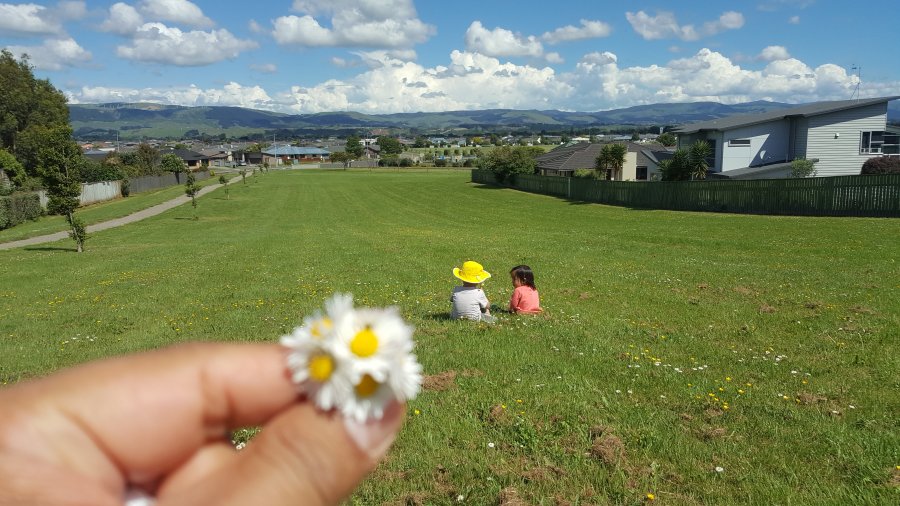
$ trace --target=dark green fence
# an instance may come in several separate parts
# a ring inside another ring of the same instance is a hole
[[[563,177],[530,175],[517,175],[502,183],[498,183],[493,172],[481,170],[472,170],[472,182],[488,184],[501,184],[524,191],[562,197],[573,200],[639,208],[760,214],[834,216],[900,217],[900,174],[757,180],[725,180],[678,182],[622,182]]]

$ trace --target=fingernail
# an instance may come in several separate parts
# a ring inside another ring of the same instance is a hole
[[[393,401],[385,411],[383,417],[379,420],[372,420],[362,423],[350,418],[344,418],[345,430],[359,449],[365,453],[373,460],[379,460],[385,455],[395,439],[401,422],[401,407],[399,403]]]

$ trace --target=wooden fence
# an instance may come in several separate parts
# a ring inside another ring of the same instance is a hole
[[[572,200],[638,208],[758,214],[832,216],[900,217],[900,174],[755,180],[723,180],[668,182],[632,182],[606,181],[554,176],[516,175],[501,183],[491,171],[472,170],[472,181],[477,183],[502,185],[529,192],[562,197]]]

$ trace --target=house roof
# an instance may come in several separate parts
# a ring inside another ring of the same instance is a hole
[[[734,115],[712,120],[687,124],[675,129],[675,133],[688,134],[694,133],[704,130],[727,130],[792,117],[807,117],[888,102],[900,98],[900,96],[891,96],[870,99],[818,102],[790,108],[776,110],[753,114]]]
[[[161,154],[174,154],[186,162],[191,161],[197,161],[208,160],[209,157],[197,152],[191,150],[183,149],[171,149],[161,151]]]
[[[275,148],[270,148],[262,151],[263,154],[271,156],[310,155],[321,156],[326,156],[331,155],[329,151],[323,149],[312,147],[282,146],[279,146]]]
[[[596,160],[605,144],[599,143],[578,142],[557,148],[536,158],[538,168],[560,171],[573,171],[577,169],[595,169]],[[631,143],[624,143],[629,151],[637,153],[636,166],[658,165],[655,155],[644,147]]]

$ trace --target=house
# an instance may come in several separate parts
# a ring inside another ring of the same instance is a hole
[[[790,172],[790,161],[799,158],[818,160],[815,166],[818,176],[858,175],[864,162],[871,157],[886,155],[900,156],[900,136],[886,132],[887,103],[900,97],[894,96],[868,99],[821,102],[755,114],[739,115],[684,125],[675,130],[679,148],[686,148],[697,140],[706,140],[714,152],[709,161],[711,176],[746,179],[787,177]]]
[[[195,151],[184,149],[169,149],[160,151],[160,155],[170,154],[174,154],[183,160],[189,169],[195,169],[209,165],[209,157]]]
[[[330,152],[321,148],[311,147],[302,147],[283,145],[282,146],[272,147],[262,151],[263,163],[267,163],[271,166],[290,165],[302,163],[320,162],[330,157]]]
[[[205,156],[208,157],[210,166],[217,167],[232,166],[232,156],[231,152],[216,148],[202,149],[200,153]]]
[[[605,144],[595,143],[579,142],[560,147],[537,157],[537,168],[541,175],[572,177],[577,169],[595,169],[596,160]],[[654,179],[659,170],[659,157],[646,147],[631,143],[623,143],[628,149],[622,170],[608,170],[607,179],[622,181],[644,181]]]

